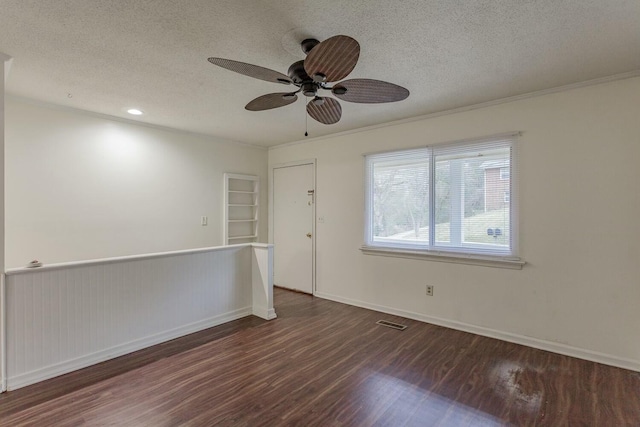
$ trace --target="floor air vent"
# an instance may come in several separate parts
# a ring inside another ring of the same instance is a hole
[[[404,330],[408,327],[405,325],[383,320],[380,320],[375,323],[379,325],[380,325],[399,330]]]

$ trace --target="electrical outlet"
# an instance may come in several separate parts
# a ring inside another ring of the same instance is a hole
[[[206,216],[202,216],[201,219],[201,225],[203,226],[207,226],[208,224],[208,217]]]
[[[427,285],[426,288],[426,295],[429,296],[433,296],[434,286],[430,285]]]

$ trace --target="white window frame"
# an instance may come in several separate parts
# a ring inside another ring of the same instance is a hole
[[[365,242],[361,249],[363,253],[371,255],[378,255],[417,259],[423,259],[470,264],[495,267],[521,269],[525,262],[518,257],[518,235],[517,176],[518,168],[517,145],[516,137],[521,133],[511,133],[482,138],[416,148],[427,149],[429,153],[430,179],[429,189],[430,193],[430,222],[429,226],[430,236],[428,245],[419,244],[404,244],[397,242],[385,242],[374,241],[372,227],[373,200],[371,186],[373,182],[373,175],[370,166],[377,156],[406,152],[417,149],[387,151],[382,153],[370,153],[364,155],[365,165]],[[465,247],[448,248],[441,244],[434,244],[435,223],[435,216],[432,212],[435,208],[435,185],[431,185],[435,180],[435,173],[434,160],[441,151],[449,149],[473,150],[474,144],[480,148],[492,143],[508,145],[511,150],[511,159],[509,168],[510,220],[510,251],[498,254],[494,253],[487,253],[482,244],[472,245],[465,243]]]

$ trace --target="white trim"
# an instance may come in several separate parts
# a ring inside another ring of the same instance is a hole
[[[12,275],[59,269],[113,263],[125,261],[132,261],[155,258],[217,251],[229,250],[246,247],[271,247],[274,245],[251,243],[240,244],[221,246],[201,248],[155,253],[127,256],[99,259],[50,264],[46,264],[41,267],[32,268],[22,267],[9,269],[5,271],[5,275]]]
[[[253,243],[249,244],[253,247],[260,248],[270,248],[274,246],[272,244],[264,243],[259,243],[255,242],[257,243]]]
[[[317,159],[314,158],[310,159],[297,160],[281,163],[275,164],[271,166],[271,169],[290,167],[304,165],[311,164],[315,165],[316,164],[316,160]]]
[[[279,144],[267,147],[269,151],[274,149],[283,148],[295,145],[311,143],[328,139],[367,131],[382,128],[449,115],[502,104],[546,95],[601,84],[632,78],[640,77],[640,69],[613,75],[560,86],[526,93],[509,97],[501,98],[476,104],[426,114],[379,124],[353,129],[327,135]]]
[[[466,254],[450,252],[422,251],[396,248],[382,247],[364,245],[359,248],[363,254],[381,256],[442,262],[463,264],[510,269],[522,269],[526,262],[518,258],[504,258],[478,255],[474,254]]]
[[[314,193],[312,207],[312,267],[312,295],[315,295],[316,289],[316,215],[317,193],[317,173],[316,158],[293,161],[271,165],[269,169],[268,211],[269,222],[268,237],[268,242],[273,245],[274,241],[273,231],[274,227],[274,169],[307,165],[312,165],[313,169],[313,187]]]
[[[320,298],[394,315],[470,333],[543,350],[607,365],[640,372],[640,360],[625,358],[555,342],[489,328],[417,313],[393,308],[329,294],[319,292],[315,295]]]
[[[86,115],[97,118],[145,127],[174,133],[191,135],[197,137],[225,144],[237,145],[267,151],[268,147],[260,145],[222,138],[217,136],[179,129],[161,125],[138,121],[122,117],[80,109],[64,105],[56,104],[17,95],[6,95],[5,99],[8,98],[19,102],[51,109],[76,113]]]
[[[5,392],[7,389],[7,335],[6,318],[7,314],[5,274],[0,273],[0,392]]]
[[[269,309],[265,307],[255,307],[255,305],[252,309],[252,314],[263,319],[267,320],[271,320],[277,318],[277,316],[274,308]]]
[[[1,52],[0,53],[0,62],[3,62],[4,82],[3,93],[3,97],[6,98],[6,85],[13,61],[12,57]]]
[[[521,255],[520,238],[520,234],[522,229],[520,221],[520,213],[521,207],[520,200],[520,168],[521,164],[520,157],[520,145],[523,141],[517,137],[513,139],[511,146],[511,155],[509,167],[510,169],[509,188],[510,196],[509,206],[510,214],[510,224],[511,230],[510,235],[512,254]],[[486,197],[485,199],[485,212],[486,210]]]
[[[9,379],[7,390],[13,390],[77,370],[111,359],[196,332],[242,318],[252,314],[251,306],[240,309],[166,331],[119,345],[91,354],[33,371],[22,374]]]

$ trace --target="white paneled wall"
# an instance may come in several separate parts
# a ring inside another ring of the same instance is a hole
[[[266,318],[273,318],[272,281],[269,277],[272,254],[271,245],[248,244],[215,248],[42,267],[38,269],[23,269],[8,271],[6,284],[7,314],[7,369],[8,389],[14,389],[196,331],[255,313]]]

